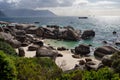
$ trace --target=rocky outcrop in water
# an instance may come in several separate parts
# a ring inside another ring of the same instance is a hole
[[[84,40],[93,38],[95,35],[95,31],[91,30],[85,30],[81,36],[82,40],[83,38]]]

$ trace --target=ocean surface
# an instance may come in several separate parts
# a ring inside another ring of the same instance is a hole
[[[77,17],[23,17],[19,18],[15,17],[9,18],[0,18],[0,21],[5,21],[19,23],[29,23],[40,22],[40,23],[35,25],[39,26],[52,25],[57,25],[61,26],[61,27],[70,25],[71,26],[75,28],[75,29],[79,29],[83,31],[89,29],[93,29],[96,33],[96,34],[95,38],[94,38],[90,40],[82,40],[75,42],[77,41],[60,41],[49,39],[50,40],[45,40],[47,43],[53,46],[58,46],[56,47],[63,46],[64,46],[68,48],[73,48],[78,45],[81,44],[92,44],[94,49],[95,47],[96,49],[96,47],[104,45],[102,42],[103,41],[107,41],[108,43],[108,45],[112,45],[118,48],[120,48],[119,46],[115,46],[113,43],[116,41],[120,40],[120,17],[118,16],[102,16],[100,17],[90,17],[87,19],[80,19]],[[118,33],[115,35],[113,35],[112,32],[115,31]]]

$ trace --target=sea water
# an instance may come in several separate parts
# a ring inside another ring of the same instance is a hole
[[[63,46],[67,48],[74,48],[74,47],[79,45],[80,44],[91,44],[94,48],[104,45],[103,43],[102,45],[102,41],[107,41],[109,45],[112,45],[119,48],[119,47],[114,45],[113,43],[117,40],[120,40],[120,17],[118,16],[101,16],[97,17],[88,17],[88,19],[80,19],[77,17],[14,17],[4,18],[0,18],[0,21],[5,21],[19,23],[30,23],[39,22],[41,23],[35,25],[39,26],[52,25],[58,25],[62,27],[70,25],[71,26],[75,28],[75,29],[79,29],[83,32],[85,30],[92,29],[94,30],[96,34],[94,38],[90,40],[86,40],[74,41],[61,41],[50,39],[45,40],[47,44],[54,46],[59,47]],[[115,31],[118,33],[115,35],[113,35],[112,32]]]

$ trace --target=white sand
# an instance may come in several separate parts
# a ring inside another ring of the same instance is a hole
[[[30,45],[26,47],[21,47],[24,49],[25,53],[25,57],[31,58],[29,57],[34,57],[36,53],[36,51],[28,51],[28,48]],[[17,54],[18,53],[18,49],[16,49]]]
[[[60,53],[64,56],[62,57],[57,57],[56,62],[55,60],[56,63],[63,71],[73,69],[77,63],[78,64],[79,64],[79,60],[85,60],[85,58],[90,58],[94,61],[96,61],[97,66],[100,62],[101,61],[97,60],[93,57],[83,57],[79,59],[73,58],[72,56],[73,54],[69,51],[59,51],[59,53]]]
[[[57,51],[63,55],[63,57],[57,57],[55,63],[56,61],[56,63],[63,71],[72,69],[76,66],[75,65],[79,63],[79,60],[83,59],[84,61],[85,57],[78,59],[72,57],[73,53],[72,55],[71,51]],[[25,52],[25,57],[26,57],[30,58],[28,57],[34,57],[36,53],[36,51],[28,51],[28,48],[30,45],[26,47],[23,47],[23,48]],[[99,63],[101,62],[95,59],[93,58],[95,57],[88,57],[91,58],[93,60],[94,60],[98,63]],[[18,49],[16,49],[17,54],[18,53]],[[47,46],[46,43],[45,46]]]

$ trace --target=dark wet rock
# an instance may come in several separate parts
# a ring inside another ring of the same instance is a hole
[[[78,54],[82,55],[86,55],[90,53],[90,47],[89,46],[84,44],[81,44],[77,47],[75,47],[75,53]]]
[[[57,50],[62,51],[68,50],[64,47],[58,47]]]
[[[81,36],[82,39],[90,39],[94,37],[95,35],[95,31],[91,30],[85,30]]]
[[[41,46],[36,45],[32,45],[28,47],[28,51],[35,51]]]
[[[79,60],[79,65],[85,65],[87,63],[83,60]]]
[[[90,44],[87,46],[91,46],[90,47],[94,45]]]
[[[58,29],[60,27],[57,25],[47,25],[48,28],[53,28]]]
[[[26,42],[22,43],[21,44],[22,47],[26,47],[30,44]]]
[[[63,57],[63,55],[61,54],[57,54],[57,57]]]
[[[115,47],[108,46],[101,46],[103,47],[98,47],[94,52],[94,54],[96,58],[100,58],[100,60],[103,56],[107,55],[110,55],[116,52],[117,52],[119,51],[114,48]]]
[[[118,41],[114,43],[116,44],[114,45],[120,46],[120,41]]]
[[[39,41],[33,41],[33,44],[38,45],[41,47],[44,45],[43,41],[37,40]]]
[[[71,49],[71,51],[74,55],[75,53],[75,49]]]
[[[20,57],[24,57],[25,56],[25,52],[23,48],[21,47],[19,48],[18,49],[18,54]]]
[[[18,35],[16,36],[15,36],[17,40],[23,43],[26,39],[26,36],[24,35]]]
[[[80,58],[80,55],[72,55],[73,58]]]
[[[92,61],[92,59],[90,58],[85,58],[86,63],[87,62]]]
[[[111,55],[107,55],[103,57],[102,60],[103,65],[110,67],[111,67],[112,63]]]
[[[103,44],[107,44],[107,41],[102,41]]]
[[[113,31],[114,36],[116,34],[118,33],[115,31]]]

